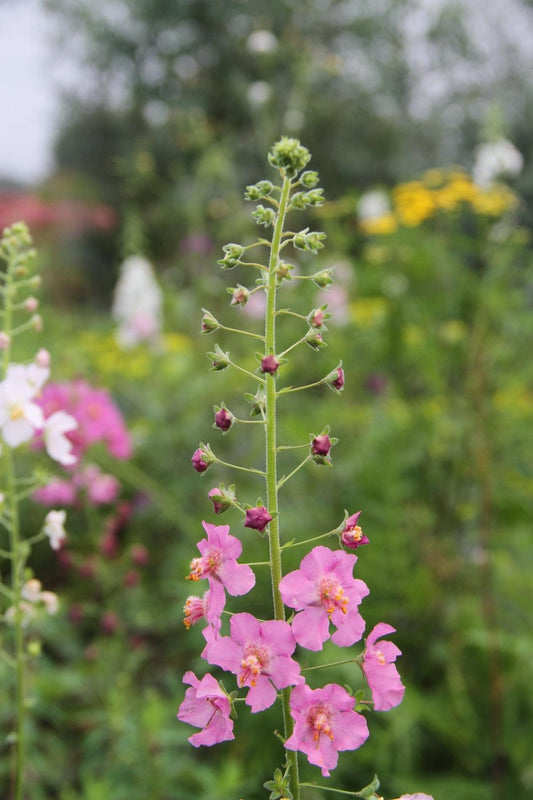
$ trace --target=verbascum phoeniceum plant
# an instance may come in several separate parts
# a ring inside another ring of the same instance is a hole
[[[25,721],[30,705],[30,689],[27,684],[28,662],[39,655],[39,621],[43,615],[56,613],[58,597],[43,587],[28,565],[33,546],[46,538],[55,551],[65,542],[65,510],[52,508],[43,518],[40,530],[24,530],[21,521],[20,507],[46,479],[42,470],[34,469],[29,473],[28,458],[18,459],[21,451],[33,449],[35,457],[40,460],[39,449],[45,448],[49,456],[64,467],[71,467],[77,461],[67,434],[77,428],[77,421],[58,405],[46,413],[38,402],[50,372],[50,354],[41,347],[30,362],[16,362],[12,360],[14,342],[23,334],[34,335],[42,329],[42,319],[37,313],[38,301],[33,294],[40,284],[40,276],[34,272],[35,254],[26,224],[18,223],[4,230],[0,243],[0,365],[0,446],[1,450],[0,497],[0,598],[1,606],[0,655],[3,673],[12,691],[11,729],[4,734],[4,741],[12,746],[13,754],[11,800],[21,800],[25,789]]]
[[[308,229],[286,230],[287,215],[324,203],[316,172],[306,169],[311,154],[297,139],[283,137],[272,149],[267,158],[281,179],[276,183],[266,179],[246,188],[245,199],[257,203],[252,218],[272,234],[249,245],[230,243],[223,247],[222,269],[244,268],[256,276],[254,285],[229,287],[232,306],[244,306],[253,292],[265,293],[264,334],[227,327],[204,309],[201,331],[208,333],[223,330],[250,337],[260,348],[256,373],[239,364],[217,344],[208,355],[213,371],[236,369],[252,382],[252,390],[243,395],[251,407],[251,419],[264,436],[265,462],[259,466],[231,465],[219,458],[208,443],[201,443],[192,456],[192,467],[201,474],[218,465],[250,472],[265,482],[266,502],[244,503],[233,486],[218,485],[207,492],[217,515],[233,508],[242,515],[244,527],[263,533],[271,575],[272,619],[260,620],[247,612],[232,613],[226,606],[227,597],[244,596],[260,581],[249,564],[239,561],[244,547],[239,538],[230,533],[230,526],[203,522],[205,536],[198,544],[199,556],[192,559],[188,581],[208,581],[205,593],[188,597],[184,606],[186,627],[201,623],[206,644],[201,656],[212,666],[233,674],[234,691],[209,671],[200,678],[189,670],[182,679],[188,687],[177,718],[200,729],[188,739],[195,746],[210,746],[234,738],[234,704],[244,701],[254,715],[280,702],[284,734],[278,733],[284,749],[272,778],[264,784],[271,800],[300,800],[302,787],[317,786],[299,780],[299,754],[303,754],[327,779],[338,764],[338,752],[359,749],[369,736],[365,710],[385,711],[399,705],[405,692],[395,662],[401,651],[387,638],[395,629],[383,621],[366,635],[360,604],[369,591],[365,582],[354,575],[357,559],[354,551],[369,542],[359,524],[360,511],[349,514],[335,528],[305,541],[291,525],[290,536],[284,535],[278,503],[279,489],[309,463],[330,464],[330,449],[336,442],[327,426],[304,443],[278,443],[278,412],[285,395],[326,385],[339,394],[343,392],[345,378],[342,361],[312,384],[294,386],[282,381],[289,354],[302,344],[320,351],[328,317],[327,305],[302,312],[278,306],[277,299],[288,280],[311,281],[323,290],[332,283],[332,270],[324,269],[311,275],[297,274],[296,266],[284,260],[288,248],[314,255],[322,248],[326,234]],[[316,667],[301,669],[296,651],[320,651],[328,639],[344,651],[342,661],[357,663],[369,688],[371,699],[365,698],[365,690],[351,691],[346,687],[331,682],[313,690],[306,682],[305,672]],[[288,315],[300,319],[303,335],[279,351],[277,331]],[[308,544],[310,548],[297,569],[284,573],[282,558],[285,549]],[[242,422],[223,404],[215,407],[214,426],[224,433]],[[305,455],[287,475],[278,476],[278,454],[289,449]],[[364,788],[352,791],[322,787],[346,795],[379,800],[379,781],[376,776]],[[264,262],[250,255],[257,250],[267,254]],[[402,797],[423,800],[429,795],[417,794]]]

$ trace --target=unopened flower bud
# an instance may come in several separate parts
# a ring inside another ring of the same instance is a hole
[[[246,400],[252,407],[250,414],[252,417],[264,415],[266,400],[266,395],[263,388],[259,387],[255,395],[245,392],[244,397]]]
[[[244,523],[244,526],[257,530],[262,533],[273,517],[270,515],[265,507],[259,505],[255,507],[246,509],[246,515]]]
[[[359,546],[370,543],[367,536],[363,534],[361,527],[357,524],[361,511],[359,511],[347,518],[345,522],[344,528],[341,534],[341,541],[344,546],[355,550]]]
[[[206,309],[202,309],[204,313],[202,318],[201,331],[203,333],[210,333],[218,329],[220,325],[213,315],[208,311]]]
[[[31,319],[31,323],[36,332],[41,332],[43,327],[42,318],[39,314],[34,314],[32,318]]]
[[[224,432],[226,432],[230,429],[233,424],[234,420],[234,415],[223,406],[221,407],[215,406],[215,418],[214,427],[218,428]]]
[[[196,449],[191,459],[194,470],[201,473],[207,470],[210,465],[216,461],[216,458],[208,446],[200,442],[200,446]]]
[[[268,159],[271,165],[277,168],[291,180],[307,165],[311,157],[309,151],[296,138],[282,137],[282,139],[274,145],[268,156]]]
[[[319,178],[317,171],[306,170],[308,171],[303,172],[300,178],[300,182],[305,188],[311,189],[315,187],[318,182]]]
[[[276,281],[278,286],[282,284],[283,280],[287,280],[288,281],[292,280],[291,271],[294,267],[294,265],[281,261],[276,271]]]
[[[261,371],[264,373],[275,374],[278,368],[280,363],[275,355],[271,354],[263,358],[261,362]]]
[[[333,283],[332,274],[333,274],[331,269],[327,269],[319,272],[312,276],[313,282],[320,288],[327,288]]]
[[[42,348],[37,352],[35,359],[35,363],[40,367],[49,367],[51,360],[50,353],[46,349]]]
[[[309,232],[308,228],[296,233],[293,239],[293,243],[296,248],[317,254],[316,253],[324,246],[322,242],[326,238],[326,234],[322,232],[314,231]]]
[[[226,489],[223,483],[219,486],[214,488],[209,491],[208,496],[213,504],[215,514],[219,514],[222,513],[228,509],[234,504],[235,498],[235,489],[233,485]]]
[[[36,275],[31,278],[29,285],[33,288],[40,288],[42,281],[41,277],[40,275]]]
[[[230,243],[223,246],[224,257],[216,262],[225,269],[230,269],[236,266],[240,261],[240,259],[246,249],[242,245],[235,243]]]
[[[327,434],[323,434],[316,437],[312,440],[312,451],[313,455],[328,456],[332,445],[332,442]]]
[[[332,316],[326,312],[327,305],[324,305],[319,308],[315,308],[308,314],[307,319],[310,326],[314,328],[320,328],[324,326],[324,321]]]
[[[247,186],[245,193],[245,198],[253,201],[257,201],[266,197],[272,193],[274,186],[269,180],[263,180],[255,184]]]
[[[15,271],[15,275],[17,278],[21,278],[26,276],[28,271],[26,266],[22,264],[20,264],[16,267]]]
[[[32,313],[36,311],[39,305],[39,301],[34,297],[28,297],[24,302],[24,309],[29,312]]]
[[[252,214],[252,216],[256,221],[257,223],[266,227],[270,226],[275,224],[276,219],[276,215],[273,209],[264,207],[263,205],[258,205],[256,209]]]
[[[250,296],[249,290],[245,287],[238,284],[236,288],[229,288],[228,292],[232,294],[232,299],[230,305],[239,305],[243,306],[247,303]]]
[[[227,368],[230,362],[229,357],[229,353],[222,351],[218,345],[215,345],[215,351],[206,353],[207,357],[211,362],[211,371],[221,371]]]
[[[323,339],[322,335],[318,332],[311,329],[308,332],[305,337],[305,341],[312,349],[317,350],[328,345]]]
[[[6,350],[9,346],[11,341],[11,337],[8,334],[1,330],[0,335],[0,350]]]
[[[326,383],[335,391],[340,393],[343,389],[344,385],[344,372],[340,364],[336,369],[329,374],[326,379]]]

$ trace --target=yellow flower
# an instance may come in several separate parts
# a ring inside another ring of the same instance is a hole
[[[397,230],[398,225],[395,215],[390,212],[379,217],[363,219],[359,222],[360,229],[365,233],[369,235],[385,235],[393,233]]]

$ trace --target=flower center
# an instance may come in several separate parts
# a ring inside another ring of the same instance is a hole
[[[321,734],[326,734],[333,742],[334,736],[331,724],[331,712],[329,708],[320,704],[311,708],[308,713],[307,722],[309,726],[313,731],[313,741],[317,742],[317,747],[319,742]]]
[[[18,404],[14,404],[10,410],[10,417],[12,421],[18,420],[24,417],[24,411],[22,407]]]
[[[206,552],[204,556],[196,558],[191,561],[190,568],[191,572],[186,579],[196,581],[209,575],[218,577],[218,573],[222,564],[222,553],[219,549],[213,548]]]
[[[346,614],[349,601],[344,595],[344,590],[337,578],[332,575],[327,575],[322,577],[319,583],[319,597],[322,604],[330,617],[336,609],[340,609],[342,613]]]
[[[381,650],[377,650],[376,649],[375,654],[377,660],[380,665],[384,665],[386,664],[386,660],[384,655]]]
[[[247,643],[243,650],[243,656],[241,660],[241,671],[238,676],[238,682],[239,686],[249,685],[253,687],[256,685],[258,676],[264,673],[268,673],[270,669],[270,649],[266,646],[254,643]]]
[[[187,598],[184,607],[185,616],[184,621],[185,627],[188,629],[195,624],[201,619],[205,617],[206,611],[206,605],[205,600],[196,596],[191,596]]]

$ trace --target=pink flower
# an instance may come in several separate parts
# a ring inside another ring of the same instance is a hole
[[[355,550],[359,546],[370,543],[367,536],[363,534],[361,527],[357,524],[361,512],[360,510],[346,519],[344,528],[341,534],[341,541],[344,546]]]
[[[250,687],[245,701],[251,708],[251,712],[259,712],[269,707],[275,702],[277,690],[292,685],[302,684],[305,680],[300,674],[300,665],[290,657],[294,651],[296,644],[289,624],[280,620],[272,620],[261,623],[249,613],[237,613],[231,618],[230,625],[231,633],[230,637],[221,637],[208,642],[206,655],[209,662],[217,665],[237,675],[238,685]]]
[[[225,604],[225,597],[224,593],[215,594],[211,590],[207,590],[201,598],[197,596],[189,596],[184,605],[184,625],[188,629],[203,619],[212,626],[217,634],[220,630],[221,624],[220,617]]]
[[[416,793],[414,794],[404,794],[396,800],[434,800],[434,798],[424,793]]]
[[[385,623],[380,623],[375,626],[366,639],[366,648],[362,664],[362,669],[371,690],[374,703],[374,709],[378,711],[386,711],[398,705],[403,699],[405,688],[402,683],[394,662],[397,656],[401,655],[399,648],[391,642],[385,641],[381,642],[376,647],[376,640],[385,635],[395,632],[395,628]]]
[[[207,538],[200,541],[197,545],[202,557],[193,559],[190,566],[191,572],[187,579],[195,581],[204,578],[208,578],[212,599],[216,608],[220,607],[221,599],[224,600],[224,587],[231,596],[245,595],[255,584],[255,576],[252,570],[248,565],[238,564],[236,560],[242,551],[242,544],[237,538],[229,534],[229,526],[217,526],[203,521],[203,526],[207,534]]]
[[[64,480],[54,480],[45,486],[36,490],[33,496],[35,500],[43,505],[48,506],[58,505],[65,506],[70,506],[74,504],[77,496],[77,490],[72,482]]]
[[[76,484],[86,490],[89,501],[95,505],[110,504],[116,499],[120,491],[120,485],[117,479],[112,475],[104,473],[94,464],[89,464],[75,479]]]
[[[310,650],[317,651],[321,649],[325,640],[329,638],[330,621],[337,629],[331,636],[332,641],[339,646],[349,646],[360,639],[365,627],[365,623],[358,610],[358,605],[369,592],[368,588],[362,580],[353,578],[353,568],[357,559],[355,555],[348,554],[340,550],[333,551],[323,546],[316,546],[301,562],[300,569],[289,573],[282,578],[279,587],[284,603],[298,612],[292,623],[293,633],[298,644]]]
[[[73,445],[74,455],[79,458],[91,444],[98,442],[105,443],[110,454],[119,459],[126,459],[130,457],[132,448],[130,438],[122,417],[109,394],[104,389],[95,389],[83,380],[77,380],[69,383],[51,383],[44,389],[38,401],[47,419],[56,411],[65,411],[75,418],[78,424],[77,430],[69,432],[68,437]]]
[[[306,754],[310,763],[320,766],[323,776],[328,777],[337,764],[339,751],[355,750],[365,742],[369,735],[367,723],[364,717],[353,710],[354,700],[343,687],[335,684],[329,684],[321,689],[312,690],[306,685],[297,686],[292,690],[290,703],[292,716],[295,722],[293,734],[284,744],[287,749],[300,751]]]
[[[214,678],[209,673],[200,680],[189,670],[184,676],[183,682],[191,686],[186,692],[185,697],[179,708],[177,717],[181,721],[203,729],[189,737],[189,742],[196,747],[203,745],[210,746],[223,741],[234,739],[233,728],[233,722],[230,717],[230,703],[228,698]]]
[[[272,517],[268,512],[266,508],[262,506],[258,506],[256,507],[246,509],[246,514],[244,524],[243,526],[258,530],[261,534],[268,524],[272,521]]]

